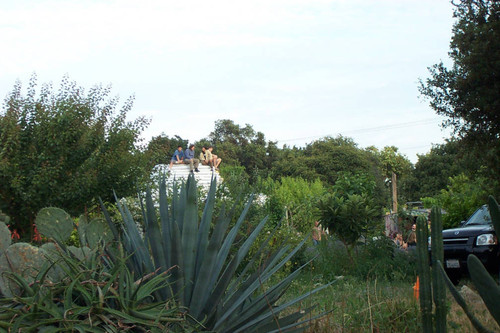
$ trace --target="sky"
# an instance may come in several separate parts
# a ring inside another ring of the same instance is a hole
[[[241,126],[249,124],[279,146],[301,146],[324,137],[341,135],[353,138],[360,148],[395,146],[415,164],[418,154],[426,154],[433,144],[443,143],[451,131],[440,127],[442,120],[418,93],[419,79],[428,78],[428,67],[441,61],[447,64],[453,20],[452,4],[447,0],[204,0],[173,1],[169,0],[0,0],[0,96],[3,100],[18,80],[26,87],[32,74],[36,73],[40,84],[50,82],[57,88],[64,75],[87,89],[97,84],[112,85],[112,96],[119,96],[122,103],[133,94],[136,100],[129,119],[145,116],[152,121],[143,134],[145,142],[157,135],[179,136],[192,142],[208,136],[218,119],[230,119]]]

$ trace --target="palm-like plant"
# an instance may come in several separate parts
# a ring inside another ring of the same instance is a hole
[[[206,330],[221,332],[285,332],[305,328],[312,318],[303,319],[313,308],[292,312],[284,310],[327,286],[322,286],[313,290],[309,293],[282,304],[278,302],[294,278],[305,265],[293,272],[281,281],[267,288],[262,287],[270,283],[270,278],[305,244],[305,239],[296,247],[291,249],[286,244],[271,254],[266,249],[268,240],[262,243],[258,251],[244,264],[244,259],[266,222],[267,218],[261,221],[241,245],[234,244],[238,231],[244,220],[251,204],[251,198],[233,227],[228,231],[233,210],[228,215],[223,205],[210,233],[214,209],[216,183],[213,179],[200,220],[198,216],[198,203],[195,179],[191,175],[184,184],[173,186],[170,209],[167,199],[165,178],[160,179],[159,190],[159,219],[150,191],[146,191],[145,202],[143,208],[145,235],[143,239],[126,206],[117,203],[124,222],[121,232],[114,228],[109,215],[105,212],[106,217],[116,238],[121,240],[125,249],[130,255],[129,266],[139,277],[159,270],[163,271],[173,267],[169,280],[168,287],[157,291],[156,296],[163,299],[174,297],[179,304],[187,308],[190,316],[204,325]],[[258,270],[251,269],[258,265]],[[259,263],[259,258],[265,258]]]

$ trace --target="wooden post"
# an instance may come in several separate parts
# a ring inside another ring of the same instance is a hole
[[[398,209],[397,194],[397,176],[393,171],[392,173],[392,181],[391,179],[392,187],[392,197],[393,209],[393,213],[397,213]]]

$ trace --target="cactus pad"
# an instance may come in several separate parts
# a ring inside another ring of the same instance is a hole
[[[28,283],[33,282],[35,278],[42,266],[46,261],[44,251],[39,248],[26,243],[17,243],[11,245],[0,258],[0,272],[13,272],[23,277]],[[13,282],[4,274],[0,274],[0,290],[3,295],[9,297],[21,294],[21,289],[17,284]]]
[[[100,240],[104,240],[106,242],[113,240],[113,236],[110,229],[105,220],[97,218],[90,221],[86,226],[84,230],[85,238],[89,247],[93,249],[97,246]]]
[[[0,222],[0,254],[1,254],[8,248],[11,243],[11,235],[10,231],[4,222]]]
[[[68,249],[68,251],[81,261],[82,261],[85,259],[89,258],[89,254],[91,253],[91,249],[87,247],[81,247],[81,248],[73,246],[69,246]]]
[[[51,269],[49,270],[48,275],[49,279],[53,282],[61,280],[65,275],[65,273],[62,267],[65,267],[65,263],[61,259],[61,250],[55,243],[49,242],[51,243],[45,243],[40,247],[43,251],[48,261],[53,262],[57,262],[57,264],[53,265]]]
[[[57,208],[52,207],[48,207],[40,210],[36,217],[35,223],[38,230],[41,234],[58,242],[63,243],[67,241],[71,235],[74,228],[72,219],[64,210]]]

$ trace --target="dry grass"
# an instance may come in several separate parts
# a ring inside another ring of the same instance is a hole
[[[499,332],[500,328],[489,312],[481,298],[471,283],[467,281],[458,288],[475,317],[488,329],[494,332]],[[476,332],[462,308],[457,304],[448,292],[448,300],[450,307],[447,318],[447,324],[449,332]]]
[[[359,281],[349,277],[334,284],[322,293],[313,297],[304,307],[314,304],[318,307],[317,312],[330,311],[326,316],[314,322],[313,326],[306,331],[309,333],[341,333],[382,332],[421,332],[419,307],[419,303],[413,296],[412,284],[403,282],[371,281]],[[459,287],[463,292],[463,296],[475,315],[484,326],[494,332],[500,332],[500,328],[490,314],[479,296],[473,289],[469,281]],[[462,309],[448,292],[448,303],[449,309],[447,320],[449,332],[476,332]],[[303,278],[296,282],[293,287],[297,292],[310,290],[312,280]]]

